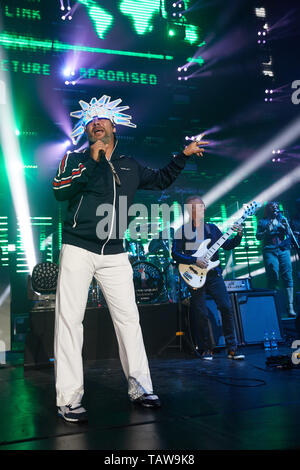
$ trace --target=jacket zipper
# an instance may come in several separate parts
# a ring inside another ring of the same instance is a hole
[[[116,184],[114,175],[112,172],[113,185],[114,189],[113,204],[113,208],[112,221],[110,231],[108,237],[106,241],[103,245],[101,251],[101,255],[103,255],[104,249],[109,240],[110,240],[114,223],[115,213],[116,192]],[[111,155],[110,158],[111,159],[118,142],[116,142],[116,143],[113,150]]]
[[[73,221],[73,225],[72,228],[75,228],[77,224],[77,220],[76,218],[78,214],[78,212],[80,208],[83,198],[83,195],[82,195],[76,211],[74,215]]]

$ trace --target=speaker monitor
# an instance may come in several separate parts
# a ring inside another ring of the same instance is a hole
[[[242,341],[245,344],[257,344],[263,342],[265,331],[267,331],[270,335],[273,331],[278,342],[282,341],[282,333],[280,321],[278,313],[278,309],[276,296],[274,292],[270,291],[269,293],[265,292],[261,293],[257,292],[241,293],[235,293],[234,295],[236,300],[237,310],[239,313],[240,328]]]

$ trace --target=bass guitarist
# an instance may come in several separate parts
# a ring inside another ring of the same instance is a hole
[[[233,313],[229,296],[222,275],[222,269],[218,266],[208,272],[206,282],[204,286],[198,289],[189,288],[191,293],[190,314],[190,325],[193,342],[195,346],[196,354],[205,360],[213,360],[213,344],[209,333],[208,310],[206,304],[206,292],[214,299],[221,314],[222,320],[222,327],[229,359],[244,359],[245,356],[237,353],[237,346],[234,332]],[[214,244],[222,235],[218,227],[214,224],[204,222],[205,206],[203,201],[198,195],[187,197],[186,204],[189,213],[190,221],[185,225],[179,228],[175,234],[172,249],[172,257],[177,263],[190,264],[195,264],[202,268],[206,268],[208,264],[204,258],[197,258],[192,256],[195,252],[202,241],[206,239],[211,238],[211,242],[208,248]],[[231,250],[240,245],[243,234],[243,226],[236,224],[231,227],[238,233],[234,238],[226,240],[222,247],[226,250]],[[218,250],[211,259],[215,261],[219,259]],[[190,228],[191,234],[186,238],[188,225]],[[195,249],[190,250],[192,244]]]

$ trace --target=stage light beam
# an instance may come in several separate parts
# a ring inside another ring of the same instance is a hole
[[[23,162],[18,139],[16,135],[16,127],[11,98],[11,93],[9,88],[7,75],[3,81],[6,85],[6,102],[1,102],[0,109],[0,138],[4,161],[16,215],[19,223],[20,232],[27,262],[30,271],[31,273],[36,263],[36,257],[34,247],[33,236],[31,227],[30,216],[26,186],[24,177]]]
[[[219,183],[214,186],[210,191],[203,196],[203,199],[207,207],[222,197],[222,196],[230,191],[244,179],[251,174],[269,160],[273,150],[277,148],[284,148],[290,144],[300,136],[300,118],[297,118],[277,136],[259,150],[250,158],[241,165],[228,176]]]

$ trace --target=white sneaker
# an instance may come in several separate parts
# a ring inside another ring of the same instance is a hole
[[[235,351],[229,351],[227,356],[229,359],[238,360],[243,360],[245,359],[245,355],[241,354],[239,354]]]
[[[69,404],[71,405],[62,406],[58,407],[58,416],[62,417],[65,421],[72,422],[84,422],[88,420],[87,416],[87,412],[84,407],[80,404],[73,405]]]

